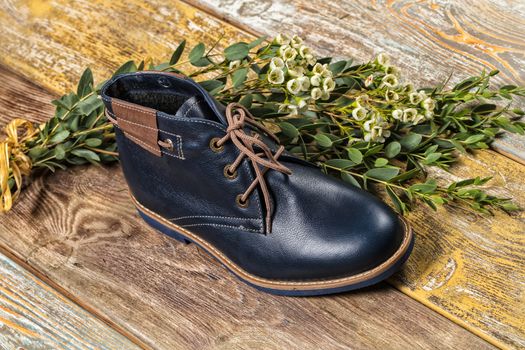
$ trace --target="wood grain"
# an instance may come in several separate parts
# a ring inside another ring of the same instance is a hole
[[[186,246],[152,230],[139,218],[128,197],[126,187],[119,166],[107,167],[81,167],[38,178],[26,190],[14,210],[0,219],[0,243],[18,254],[27,263],[72,293],[86,305],[131,332],[151,347],[161,349],[367,349],[433,349],[438,344],[441,349],[492,349],[489,344],[386,284],[365,290],[331,297],[299,298],[278,297],[259,292],[239,281],[193,245]],[[36,91],[0,67],[0,73],[14,90]],[[50,116],[36,112],[45,108],[43,102],[28,95],[24,103],[35,111],[33,118],[43,120]],[[14,117],[18,111],[0,104],[0,125]],[[6,88],[4,84],[0,89],[0,97]]]
[[[136,345],[66,298],[5,256],[0,253],[0,348],[7,349],[139,349]]]
[[[144,237],[144,232],[152,232],[137,222],[125,194],[125,186],[117,170],[74,170],[69,177],[61,173],[56,177],[40,180],[27,195],[28,209],[21,205],[11,215],[10,225],[27,220],[31,213],[49,228],[43,233],[30,228],[38,221],[27,222],[20,230],[27,233],[23,241],[11,240],[10,247],[24,255],[30,252],[29,261],[61,281],[93,303],[106,303],[92,298],[98,289],[106,291],[105,295],[125,287],[130,288],[126,296],[141,307],[142,314],[125,317],[121,311],[112,311],[111,317],[137,334],[143,334],[137,326],[143,317],[148,341],[162,339],[161,346],[170,346],[168,325],[181,325],[182,345],[190,341],[189,323],[198,322],[195,345],[201,347],[224,344],[216,338],[223,330],[228,336],[223,339],[234,341],[246,328],[238,328],[229,323],[210,325],[209,321],[222,315],[217,309],[224,298],[253,298],[271,313],[299,322],[288,325],[282,337],[301,334],[298,345],[314,345],[319,328],[302,324],[327,301],[285,301],[295,309],[285,308],[271,297],[254,294],[225,277],[219,277],[220,291],[200,291],[196,293],[219,304],[203,304],[188,284],[191,274],[196,275],[196,288],[208,286],[206,279],[216,280],[204,262],[188,264],[192,257],[171,248],[171,241],[156,236]],[[523,323],[524,267],[523,214],[510,218],[499,214],[493,218],[474,218],[458,209],[431,213],[423,207],[411,217],[418,236],[414,254],[403,273],[393,281],[402,291],[460,323],[499,346],[521,347],[525,339]],[[183,35],[193,42],[200,40],[210,43],[224,32],[225,42],[244,39],[247,34],[185,4],[159,5],[153,1],[129,1],[129,9],[136,10],[130,19],[123,5],[117,3],[56,0],[43,9],[35,8],[37,2],[16,1],[17,7],[0,14],[0,21],[9,22],[9,36],[6,40],[12,51],[0,48],[4,62],[11,62],[13,68],[60,93],[77,79],[80,66],[96,61],[95,70],[101,77],[133,54],[138,58],[148,52],[157,57],[166,57]],[[480,152],[477,159],[468,158],[451,174],[440,174],[444,179],[493,173],[498,174],[496,184],[507,186],[508,193],[525,207],[522,179],[523,167],[493,152]],[[350,337],[337,333],[343,330],[332,323],[337,321],[328,317],[317,321],[328,344],[348,343]],[[156,314],[146,297],[146,290],[167,292],[168,286],[177,292],[169,297],[174,303],[160,305],[170,312]],[[91,287],[77,281],[69,269],[79,255],[91,273],[100,273]],[[178,254],[159,259],[172,269],[154,264],[151,252],[157,252],[159,244],[164,251],[179,253],[183,260],[174,259]],[[384,345],[385,338],[372,341],[367,338],[380,331],[376,325],[370,327],[375,330],[356,340],[356,346]],[[236,324],[248,321],[248,316],[235,308],[240,306],[233,301],[227,314]],[[336,36],[311,30],[317,37],[307,36],[311,42],[315,41],[331,50],[329,43]],[[260,331],[268,338],[268,323],[275,324],[275,319],[258,313],[252,320],[261,320]],[[152,249],[149,254],[127,257],[132,250]],[[121,272],[117,281],[108,282],[108,270]],[[167,287],[158,281],[145,281],[151,274],[164,277]],[[389,322],[400,315],[390,309],[396,316],[375,315]],[[87,247],[75,245],[83,241],[75,235],[86,236]],[[355,293],[361,297],[360,304],[374,295]],[[126,268],[126,264],[145,267],[138,271]],[[282,20],[293,13],[271,14]],[[202,310],[191,317],[183,313],[194,309]],[[122,242],[128,234],[133,245],[129,247]],[[101,251],[108,260],[94,261]],[[166,322],[157,332],[154,328],[155,322]],[[381,331],[384,337],[400,338],[389,332]],[[19,14],[17,22],[4,13]],[[346,296],[341,296],[342,306],[348,308]],[[427,327],[426,321],[412,320],[422,327]],[[97,304],[97,309],[108,310],[107,304]],[[71,28],[78,28],[72,44]],[[38,188],[45,183],[50,187],[49,192]],[[477,224],[475,232],[468,227],[469,223]],[[108,187],[122,192],[108,193]],[[84,24],[91,21],[98,25],[93,27]],[[212,329],[207,337],[203,329]],[[181,310],[180,302],[189,308]],[[320,22],[324,29],[329,22]],[[203,313],[209,307],[210,316]],[[375,5],[360,8],[364,11]],[[64,193],[59,186],[67,186]],[[340,32],[350,36],[353,32]],[[30,47],[32,54],[26,55]],[[384,297],[377,295],[376,301]]]
[[[305,0],[280,1],[274,0],[244,0],[240,1],[222,0],[184,0],[194,5],[237,25],[254,34],[275,35],[280,32],[300,35],[322,55],[341,57],[352,57],[359,61],[367,60],[380,52],[387,52],[392,58],[393,64],[398,65],[406,78],[420,86],[436,85],[452,74],[451,84],[457,82],[469,75],[479,74],[483,68],[489,70],[498,69],[502,74],[494,80],[498,84],[525,84],[525,6],[522,1],[510,0],[462,0],[440,1],[390,0],[385,1],[349,0],[339,1]],[[525,164],[525,136],[507,135],[494,143],[493,147],[500,152]],[[523,98],[519,105],[525,106]]]

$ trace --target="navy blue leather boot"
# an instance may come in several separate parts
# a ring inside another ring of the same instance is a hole
[[[247,110],[239,104],[221,105],[196,83],[180,75],[157,72],[142,72],[117,76],[105,84],[101,94],[106,106],[106,115],[115,125],[121,164],[134,202],[143,218],[153,227],[178,240],[197,244],[218,260],[243,281],[261,290],[282,295],[317,295],[346,291],[374,284],[390,276],[407,258],[412,248],[412,233],[405,221],[401,219],[385,204],[370,194],[323,173],[315,166],[287,153],[270,132],[255,122]]]

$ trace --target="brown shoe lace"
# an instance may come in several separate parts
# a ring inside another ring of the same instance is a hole
[[[225,136],[219,139],[215,143],[216,148],[221,148],[229,139],[239,149],[240,153],[234,162],[225,168],[225,173],[232,175],[236,173],[236,171],[245,157],[248,157],[252,163],[256,176],[254,180],[243,194],[238,196],[237,200],[240,205],[247,205],[248,198],[255,188],[259,184],[264,198],[266,213],[266,225],[268,232],[271,232],[271,224],[272,204],[269,191],[264,176],[268,169],[272,169],[288,175],[291,175],[291,170],[277,161],[277,160],[284,150],[284,146],[280,146],[274,155],[269,147],[261,140],[260,135],[254,132],[250,135],[246,134],[244,127],[247,123],[264,132],[278,143],[279,139],[268,129],[262,125],[256,122],[252,114],[243,106],[237,103],[231,103],[227,105],[225,113],[228,125]],[[255,153],[254,146],[259,148],[260,152]]]

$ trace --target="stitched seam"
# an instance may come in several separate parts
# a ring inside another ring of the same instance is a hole
[[[196,235],[185,229],[169,221],[140,204],[132,195],[131,197],[135,204],[148,213],[156,219],[167,224],[177,227],[190,236],[189,238],[195,240],[200,244],[204,246],[225,261],[230,262],[228,267],[244,276],[246,276],[256,281],[273,285],[297,285],[301,286],[306,285],[329,285],[333,283],[339,283],[367,276],[372,274],[382,266],[390,264],[392,266],[397,260],[397,258],[401,258],[408,248],[409,238],[412,238],[412,231],[410,227],[403,218],[402,221],[405,228],[405,234],[402,242],[399,248],[391,257],[381,264],[374,268],[356,275],[347,277],[334,279],[326,281],[320,280],[313,282],[296,282],[292,281],[284,282],[275,281],[262,278],[253,275],[245,271],[230,260],[221,252],[205,240],[201,239],[195,239]]]
[[[148,144],[133,136],[127,133],[126,132],[126,137],[128,137],[133,140],[139,143],[145,147],[156,152],[160,151],[158,150],[160,149],[156,149]]]
[[[200,223],[196,224],[183,225],[180,227],[185,227],[204,226],[208,226],[219,227],[237,229],[242,231],[246,231],[258,233],[261,231],[253,229],[252,229],[236,226],[222,224],[206,223]]]
[[[186,118],[187,114],[199,103],[202,101],[199,99],[198,99],[192,103],[192,104],[186,111],[182,117],[182,118]]]
[[[148,110],[140,109],[136,107],[127,105],[119,102],[115,100],[113,100],[112,103],[117,105],[123,108],[130,110],[136,111],[142,113],[146,113],[150,114],[151,113],[155,111]],[[155,113],[156,115],[156,110]]]
[[[185,158],[182,147],[182,136],[166,131],[159,129],[157,129],[147,126],[130,121],[120,118],[119,117],[118,121],[122,121],[128,123],[141,127],[152,130],[157,131],[176,137],[177,145],[178,155],[172,154],[165,151],[161,150],[162,153],[168,155],[173,156],[179,159],[185,160]],[[117,116],[113,113],[109,112],[109,110],[107,110],[108,114],[113,117],[115,118]],[[136,140],[144,144],[144,143],[140,141],[136,138],[133,138]],[[133,137],[127,133],[126,132],[126,136],[128,136]],[[120,128],[122,130],[118,125],[114,125]]]
[[[255,220],[261,220],[257,218],[247,218],[228,216],[222,216],[202,215],[193,215],[191,216],[185,216],[168,219],[171,221],[175,221],[184,219],[197,218],[212,218],[227,219],[246,220],[244,221]]]

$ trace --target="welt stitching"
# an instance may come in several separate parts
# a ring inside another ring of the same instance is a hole
[[[208,226],[219,227],[237,229],[243,231],[247,231],[251,232],[260,233],[260,230],[251,229],[243,227],[228,225],[221,224],[207,223],[197,223],[199,224],[194,224],[184,225],[180,226],[186,228],[186,227],[203,226]]]
[[[222,216],[202,215],[193,215],[191,216],[185,216],[168,219],[171,221],[175,221],[184,219],[197,218],[212,218],[227,219],[246,220],[244,221],[255,220],[261,220],[257,218],[247,218],[228,216]]]

